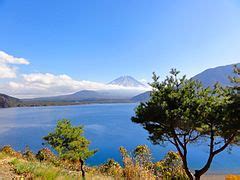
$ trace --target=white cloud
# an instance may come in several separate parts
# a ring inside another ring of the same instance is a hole
[[[0,51],[0,63],[9,64],[21,64],[28,65],[29,63],[29,61],[23,58],[18,58],[8,54],[2,51]]]
[[[36,97],[49,96],[53,96],[73,93],[82,90],[125,90],[139,92],[142,92],[147,90],[144,88],[140,88],[126,87],[115,85],[109,85],[101,83],[89,81],[82,80],[82,81],[75,80],[73,79],[69,76],[65,74],[56,75],[49,73],[33,73],[29,74],[23,74],[21,79],[17,82],[13,81],[10,82],[4,86],[4,89],[7,89],[8,94],[21,98],[23,97],[26,98]],[[3,87],[1,88],[0,86],[0,92]]]
[[[10,95],[21,98],[27,98],[47,96],[52,96],[68,94],[83,90],[126,90],[129,92],[142,92],[146,90],[145,88],[126,87],[115,85],[109,85],[101,83],[89,81],[81,80],[75,80],[66,74],[62,74],[56,75],[49,73],[39,73],[21,74],[17,76],[17,71],[18,65],[28,65],[29,61],[23,58],[15,57],[4,52],[0,50],[0,79],[7,78],[16,78],[15,80],[5,81],[5,83],[0,84],[0,93],[4,93]]]
[[[9,65],[3,64],[0,63],[0,78],[15,78],[16,76],[16,68],[8,66]]]
[[[0,51],[0,78],[15,78],[17,76],[16,73],[17,69],[16,65],[20,65],[20,64],[24,65],[28,65],[29,63],[30,62],[23,58],[18,58],[8,54],[2,51]]]

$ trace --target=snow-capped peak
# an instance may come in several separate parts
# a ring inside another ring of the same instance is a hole
[[[132,77],[130,76],[122,76],[114,80],[107,84],[113,85],[117,85],[127,87],[139,87],[146,88],[146,86]]]

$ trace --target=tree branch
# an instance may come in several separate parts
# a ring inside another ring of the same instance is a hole
[[[217,150],[216,150],[212,153],[215,155],[221,152],[225,149],[226,149],[228,145],[232,142],[235,136],[235,134],[233,134],[222,147]]]

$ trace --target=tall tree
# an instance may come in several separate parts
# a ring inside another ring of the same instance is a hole
[[[50,133],[46,136],[42,138],[46,141],[47,145],[48,144],[57,151],[60,157],[60,158],[67,159],[74,162],[80,162],[80,167],[82,174],[83,177],[85,177],[85,172],[83,167],[84,165],[85,160],[92,156],[96,153],[96,150],[89,150],[89,147],[90,143],[83,135],[83,126],[72,126],[70,121],[65,119],[58,121],[57,125],[54,131]]]
[[[182,160],[186,173],[191,180],[194,178],[198,180],[209,168],[215,156],[227,148],[231,144],[235,143],[238,137],[240,137],[240,121],[238,116],[229,107],[233,102],[230,89],[221,87],[217,83],[213,89],[207,88],[203,88],[200,82],[186,79],[186,76],[179,78],[179,73],[176,69],[172,69],[169,76],[162,82],[159,81],[159,77],[154,74],[153,77],[152,90],[149,102],[141,103],[136,110],[136,116],[132,117],[132,121],[142,125],[149,133],[150,140],[155,144],[161,144],[167,142],[172,143],[176,148]],[[207,160],[202,168],[195,171],[194,177],[189,168],[188,159],[188,150],[189,144],[198,142],[203,139],[208,140],[209,151]]]

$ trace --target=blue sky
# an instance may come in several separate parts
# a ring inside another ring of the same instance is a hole
[[[78,81],[83,80],[106,83],[121,75],[130,75],[138,79],[150,80],[153,71],[164,77],[173,66],[177,68],[190,77],[208,68],[223,65],[239,62],[240,54],[240,3],[236,0],[171,0],[167,1],[155,0],[91,0],[87,1],[81,0],[62,1],[56,0],[43,0],[39,1],[27,0],[22,1],[16,0],[0,0],[0,50],[10,55],[27,59],[31,63],[27,65],[18,65],[17,79],[20,74],[43,73],[48,73],[56,75],[65,74]],[[4,78],[4,82],[17,80]]]

